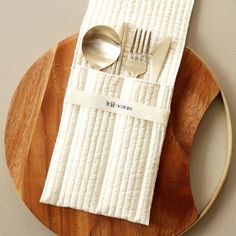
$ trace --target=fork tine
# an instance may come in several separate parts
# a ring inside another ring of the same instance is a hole
[[[146,54],[148,57],[150,49],[151,38],[152,32],[150,32],[149,35],[146,49]]]
[[[146,29],[144,36],[142,45],[141,54],[143,53],[145,45],[147,33],[147,31]]]
[[[134,51],[134,49],[136,41],[138,30],[137,28],[135,32],[135,33],[132,44],[130,51],[132,54]]]
[[[141,41],[143,30],[141,30],[139,35],[138,44],[137,46],[136,53],[140,52],[139,51]]]

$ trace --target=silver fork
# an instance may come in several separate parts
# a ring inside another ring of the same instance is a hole
[[[147,35],[148,33],[146,30],[143,36],[143,30],[139,31],[138,28],[135,32],[134,38],[132,44],[128,57],[127,61],[126,66],[127,71],[130,73],[131,77],[137,77],[144,74],[146,72],[148,65],[149,52],[150,48],[151,36],[151,32],[149,32],[149,35],[147,39]]]

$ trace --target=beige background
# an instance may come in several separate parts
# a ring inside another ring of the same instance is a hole
[[[40,55],[57,42],[73,34],[78,31],[87,5],[87,1],[81,0],[74,1],[56,0],[43,1],[37,0],[23,0],[19,1],[11,0],[0,0],[0,69],[1,73],[0,80],[0,131],[1,137],[0,156],[0,236],[45,236],[54,235],[35,218],[19,199],[5,165],[3,140],[6,117],[12,95],[22,76],[29,67]],[[234,104],[236,99],[236,37],[236,0],[196,0],[188,37],[187,45],[197,51],[213,70],[223,86],[228,98],[231,110],[233,124],[236,120],[236,108]],[[197,134],[192,154],[191,171],[191,179],[194,196],[199,211],[203,209],[209,200],[222,174],[225,162],[226,141],[225,120],[221,100],[216,100],[202,122]],[[207,236],[236,235],[236,226],[235,222],[236,216],[236,163],[233,152],[233,160],[227,181],[219,197],[211,210],[204,219],[186,235],[192,236],[200,235]]]

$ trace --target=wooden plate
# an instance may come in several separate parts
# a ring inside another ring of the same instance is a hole
[[[78,34],[61,42],[44,55],[29,69],[19,85],[12,100],[6,127],[5,140],[6,159],[8,167],[19,194],[27,206],[41,222],[53,231],[60,235],[72,236],[83,235],[100,235],[104,236],[117,235],[155,235],[166,236],[178,235],[186,231],[206,213],[214,201],[222,186],[226,176],[230,162],[232,142],[231,138],[232,132],[228,108],[225,96],[209,70],[199,57],[189,49],[185,49],[175,88],[172,106],[172,110],[165,141],[153,201],[150,226],[144,226],[117,219],[95,215],[80,211],[52,206],[39,203],[39,199],[43,188],[60,122],[63,100],[69,76],[75,46]],[[194,136],[201,119],[211,103],[221,93],[224,103],[228,128],[229,140],[228,161],[224,175],[211,201],[203,213],[197,212],[192,195],[190,183],[189,158]]]

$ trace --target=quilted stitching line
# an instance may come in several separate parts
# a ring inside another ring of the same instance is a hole
[[[137,144],[138,139],[138,135],[135,135],[139,133],[138,126],[140,122],[140,120],[138,119],[130,119],[130,117],[127,117],[128,123],[128,127],[130,126],[134,128],[132,128],[131,137],[131,142],[129,146],[127,155],[129,156],[125,158],[127,158],[130,159],[129,166],[127,166],[126,165],[125,170],[128,169],[128,173],[126,170],[127,174],[124,176],[123,174],[122,180],[125,179],[125,192],[127,192],[127,193],[124,198],[123,204],[122,205],[124,206],[126,204],[128,195],[130,194],[130,184],[129,186],[130,181],[130,177],[132,169],[133,158],[135,158],[134,154]],[[144,103],[145,98],[144,94],[146,94],[147,88],[149,86],[145,86],[145,87],[141,85],[141,87],[138,92],[138,96],[137,99],[134,100],[139,102]],[[122,210],[121,208],[121,212],[124,212]],[[121,213],[122,216],[123,213]],[[127,182],[126,180],[127,178]]]
[[[104,128],[105,131],[104,136],[105,138],[104,143],[102,147],[101,160],[103,160],[105,156],[107,156],[106,159],[106,165],[107,165],[109,153],[108,148],[111,144],[112,135],[113,134],[111,130],[111,129],[114,130],[114,123],[116,115],[111,113],[106,113],[106,122],[104,122],[108,125]],[[104,178],[105,170],[100,179],[97,178],[94,184],[94,188],[96,188],[96,185],[101,186],[101,184],[100,183]],[[122,86],[122,84],[119,84],[119,86],[116,86],[115,93],[115,97],[117,98],[120,94],[121,90],[120,86]],[[100,161],[98,169],[98,174],[101,169],[101,163]],[[94,197],[93,198],[94,190],[92,196],[90,203],[89,209],[91,209],[91,202]],[[97,197],[94,198],[98,200],[99,196]],[[98,185],[97,181],[100,180],[99,184]],[[100,188],[99,193],[101,193],[101,187]],[[104,165],[105,163],[103,163],[103,167]],[[108,147],[109,142],[110,144]],[[104,152],[106,151],[107,153]],[[106,146],[107,148],[105,148]],[[102,137],[101,138],[102,140]]]
[[[117,87],[119,84],[117,79],[116,83],[112,83],[112,81],[110,81],[110,77],[106,77],[108,78],[108,83],[107,88],[114,88],[115,85],[115,89],[112,90],[108,89],[109,90],[105,92],[102,94],[114,97],[115,93],[116,93]],[[95,151],[93,152],[96,153],[97,147],[101,146],[100,142],[102,141],[103,143],[104,139],[103,139],[99,142],[99,138],[101,130],[101,126],[100,125],[98,133],[98,137],[94,140],[96,140],[95,147]],[[99,114],[100,112],[102,116],[100,120],[98,120],[98,124],[100,124],[104,123],[104,117],[110,116],[110,113],[105,112],[103,111],[99,111]],[[91,169],[92,167],[93,169],[94,163],[93,161]],[[87,184],[86,191],[87,192],[88,188],[89,189]],[[84,199],[86,198],[86,192]],[[96,173],[97,178],[99,178],[99,175],[98,177]],[[92,170],[89,172],[92,173]],[[82,207],[83,205],[84,203],[82,203]],[[94,156],[95,158],[96,154]],[[84,209],[86,208],[84,207],[83,207]],[[84,200],[82,201],[84,202]],[[96,172],[97,174],[97,171]],[[90,206],[90,203],[89,204]]]
[[[86,176],[88,165],[92,161],[88,159],[88,155],[91,148],[91,144],[94,143],[94,138],[93,133],[94,135],[97,119],[97,117],[101,115],[101,113],[98,114],[97,110],[95,110],[91,108],[89,108],[89,114],[87,115],[81,112],[81,116],[85,116],[88,121],[88,122],[86,126],[86,133],[84,136],[79,130],[81,139],[85,139],[84,140],[83,144],[80,150],[79,144],[75,150],[75,154],[79,155],[81,154],[81,162],[77,163],[76,173],[74,179],[74,181],[70,181],[75,184],[73,184],[72,193],[70,201],[70,206],[73,205],[77,204],[78,200],[78,198],[82,198],[84,192],[84,188],[83,183],[86,179],[85,174]],[[95,94],[99,94],[104,92],[105,81],[104,77],[100,77],[102,78],[98,78],[98,86],[96,90]],[[81,204],[79,207],[82,208]],[[92,76],[94,75],[93,73]]]
[[[104,193],[105,189],[107,189],[112,178],[110,177],[109,179],[109,175],[111,172],[112,176],[116,173],[112,173],[112,168],[115,164],[114,163],[114,156],[117,157],[116,151],[119,146],[117,145],[122,145],[122,140],[119,140],[116,138],[115,131],[112,138],[112,143],[111,148],[109,154],[109,159],[108,166],[106,169],[106,175],[105,182],[103,186],[104,188],[102,192],[101,198],[100,198],[102,203],[101,204],[101,210],[103,213],[104,205],[104,201],[106,204],[108,199],[107,199],[109,195],[106,192],[106,194]],[[119,130],[120,132],[125,128],[123,119],[123,116],[117,115],[116,118],[119,122],[115,123],[115,127],[114,130]],[[134,85],[133,83],[131,88],[130,88],[132,92],[130,97],[134,96],[135,89],[134,91],[133,86]],[[118,149],[119,150],[123,151],[122,147],[124,146],[120,146],[122,148]],[[122,90],[125,88],[123,84]],[[117,144],[117,142],[117,141],[121,142]],[[111,188],[109,192],[113,190]],[[105,202],[104,200],[104,196],[105,198]],[[118,123],[118,128],[117,126]],[[120,93],[122,94],[122,92]],[[122,97],[122,95],[120,96]],[[123,122],[121,122],[122,120]],[[122,127],[123,125],[123,129]],[[117,161],[119,161],[118,159]],[[105,194],[105,196],[103,195]]]
[[[136,153],[133,155],[138,156],[139,156],[139,158],[136,164],[136,167],[133,168],[137,170],[135,176],[134,181],[132,194],[129,208],[128,213],[128,218],[131,219],[133,218],[131,213],[133,208],[132,208],[134,204],[134,199],[132,199],[136,196],[133,196],[137,185],[137,174],[139,173],[141,166],[140,168],[140,163],[142,160],[141,154],[145,148],[146,143],[144,141],[140,144],[142,145],[140,151],[140,153]],[[139,128],[140,131],[143,131],[141,128],[142,127],[144,128],[144,132],[143,133],[144,140],[149,139],[148,125],[149,122],[142,120],[141,120]],[[155,86],[152,86],[152,92],[149,92],[148,95],[149,95],[148,97],[146,93],[145,97],[146,103],[150,103],[151,100],[154,95],[154,90]],[[139,199],[140,191],[139,189],[138,192],[135,194],[139,196],[138,197]],[[145,136],[147,136],[148,134],[148,137]],[[139,135],[138,136],[139,138]]]
[[[71,185],[72,181],[76,174],[75,170],[77,165],[74,165],[76,160],[77,154],[76,156],[77,151],[72,148],[75,148],[76,146],[77,145],[73,145],[71,148],[70,152],[69,157],[71,161],[71,167],[72,168],[68,169],[68,178],[66,183],[65,181],[65,190],[63,204],[65,204],[69,205],[70,199],[71,201],[72,192],[71,187],[73,190],[73,187]],[[86,108],[82,108],[80,111],[79,118],[78,116],[77,122],[78,125],[75,126],[77,132],[76,133],[77,135],[73,141],[77,143],[81,138],[80,139],[82,132],[81,127],[85,127],[86,129],[83,129],[84,134],[85,136],[87,132],[87,126],[85,122],[89,122],[86,120],[86,116],[81,116],[81,112],[85,112],[86,110],[89,114],[90,113],[90,109]],[[98,84],[97,82],[94,88],[94,92],[98,90]],[[84,145],[84,143],[85,139],[82,139],[82,143],[81,144],[81,149]],[[78,133],[77,129],[81,131]],[[79,157],[79,160],[81,160],[81,157]],[[82,122],[78,122],[79,120]]]

